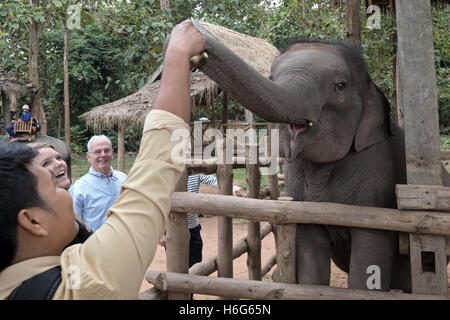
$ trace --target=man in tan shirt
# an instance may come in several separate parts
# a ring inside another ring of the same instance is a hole
[[[33,153],[26,152],[23,146],[14,146],[8,142],[0,143],[0,179],[5,189],[14,184],[30,189],[30,199],[28,192],[9,198],[0,194],[0,229],[3,233],[0,237],[0,299],[5,299],[26,280],[60,264],[62,280],[52,299],[136,299],[145,273],[152,260],[159,240],[163,233],[170,206],[171,195],[184,169],[184,164],[172,160],[172,149],[186,143],[171,139],[173,131],[179,129],[189,130],[190,110],[189,87],[189,69],[190,57],[199,53],[205,48],[205,39],[192,25],[191,21],[187,20],[174,27],[166,53],[160,88],[153,109],[146,118],[139,154],[122,188],[119,198],[110,210],[108,220],[82,244],[73,245],[65,249],[78,232],[78,227],[75,223],[71,197],[65,190],[56,187],[54,176],[47,170],[33,161]],[[14,172],[19,173],[20,179],[10,179]],[[7,164],[16,167],[6,170]],[[11,200],[15,201],[13,206],[9,205]]]

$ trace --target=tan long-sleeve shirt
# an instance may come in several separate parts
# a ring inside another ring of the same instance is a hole
[[[190,130],[188,125],[180,118],[168,112],[160,110],[152,110],[146,118],[139,154],[121,190],[120,196],[109,212],[107,221],[84,243],[71,246],[64,250],[61,256],[41,257],[20,262],[10,266],[0,273],[0,299],[4,299],[18,286],[24,281],[59,264],[62,268],[62,281],[55,294],[53,299],[136,299],[145,273],[153,258],[159,240],[164,232],[165,224],[170,208],[171,195],[184,169],[184,164],[172,161],[173,150],[186,150],[187,140],[181,141],[172,139],[172,133],[178,129]]]

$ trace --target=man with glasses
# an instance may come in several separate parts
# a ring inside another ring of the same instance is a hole
[[[110,139],[104,135],[95,135],[89,141],[87,145],[88,151],[86,154],[87,158],[91,165],[88,173],[74,182],[69,191],[73,199],[73,206],[75,211],[84,221],[88,227],[94,231],[98,229],[107,219],[107,213],[119,196],[120,189],[127,176],[122,172],[113,170],[111,163],[113,156],[113,151]]]

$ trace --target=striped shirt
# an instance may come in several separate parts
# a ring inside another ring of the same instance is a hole
[[[214,187],[217,189],[219,188],[216,176],[214,175],[194,174],[196,175],[190,175],[188,178],[187,188],[187,192],[192,192],[199,193],[200,182]],[[198,215],[194,213],[188,213],[187,216],[188,224],[188,228],[191,229],[196,227],[200,224],[199,222]]]

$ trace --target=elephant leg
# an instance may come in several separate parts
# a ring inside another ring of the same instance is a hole
[[[329,285],[330,279],[330,274],[332,250],[332,246],[329,234],[324,226],[320,225],[314,225],[298,224],[296,232],[296,270],[297,282],[301,284],[322,285]]]
[[[349,288],[360,289],[374,289],[389,290],[391,281],[393,265],[396,251],[398,247],[398,234],[394,232],[378,230],[353,228],[351,231],[351,252],[350,267],[348,279],[348,284]]]

